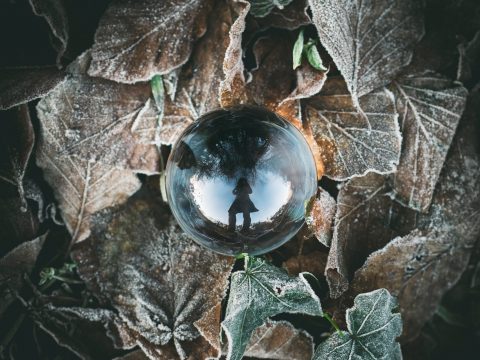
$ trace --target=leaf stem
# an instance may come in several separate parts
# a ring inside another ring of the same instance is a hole
[[[342,338],[344,335],[342,331],[336,323],[328,313],[324,312],[323,315],[323,316],[335,329],[338,334],[339,332],[339,334]]]

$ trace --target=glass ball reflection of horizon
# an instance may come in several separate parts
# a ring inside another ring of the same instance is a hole
[[[214,251],[229,255],[244,253],[258,255],[275,249],[293,237],[304,223],[306,203],[317,193],[316,167],[310,148],[299,131],[287,121],[266,109],[249,106],[240,106],[231,108],[215,110],[202,116],[184,131],[172,149],[167,165],[166,177],[167,196],[172,212],[182,228],[193,240]]]

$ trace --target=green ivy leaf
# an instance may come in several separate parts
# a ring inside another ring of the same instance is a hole
[[[293,0],[251,0],[250,3],[251,4],[250,13],[251,14],[256,17],[264,17],[268,15],[275,7],[282,9],[286,6],[290,4]]]
[[[401,354],[400,345],[395,341],[402,331],[402,321],[399,313],[392,313],[392,311],[397,305],[395,300],[386,289],[379,289],[374,291],[358,295],[355,299],[353,307],[347,310],[346,315],[348,333],[344,332],[343,335],[336,333],[332,335],[324,342],[319,345],[315,352],[313,360],[373,359],[377,359],[394,360],[402,358]]]
[[[302,55],[304,44],[304,29],[302,29],[299,33],[298,37],[294,45],[293,50],[293,68],[294,70],[301,65]]]
[[[151,84],[152,94],[159,113],[159,121],[161,121],[163,116],[164,110],[164,104],[165,94],[163,80],[161,75],[155,75],[151,80]]]
[[[312,67],[318,70],[322,71],[326,71],[328,70],[323,64],[322,60],[315,44],[311,43],[304,47],[304,50],[308,61]]]
[[[245,256],[245,271],[239,271],[234,273],[231,278],[231,285],[230,294],[227,306],[225,320],[221,323],[228,339],[228,349],[227,360],[236,360],[241,359],[253,331],[260,326],[270,317],[280,313],[301,313],[316,316],[322,316],[323,314],[319,298],[317,297],[302,273],[297,277],[290,277],[285,270],[276,267],[261,259]]]

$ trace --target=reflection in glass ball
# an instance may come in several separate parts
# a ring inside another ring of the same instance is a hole
[[[166,185],[168,200],[174,215],[185,232],[197,242],[214,251],[230,255],[245,253],[256,255],[270,251],[280,246],[296,234],[304,222],[306,202],[316,193],[317,185],[315,162],[307,143],[299,131],[291,124],[274,113],[258,107],[242,106],[228,109],[220,109],[204,115],[186,129],[172,149],[167,166]]]

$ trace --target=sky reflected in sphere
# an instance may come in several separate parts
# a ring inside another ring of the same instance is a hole
[[[210,249],[224,254],[235,255],[244,252],[256,255],[270,251],[287,241],[298,231],[304,222],[305,204],[316,192],[317,185],[315,164],[310,150],[301,133],[289,123],[270,111],[255,107],[244,106],[228,109],[222,109],[206,114],[186,129],[172,149],[167,166],[167,196],[173,213],[183,230],[196,241]]]

